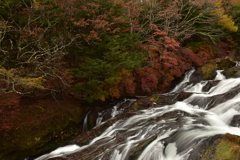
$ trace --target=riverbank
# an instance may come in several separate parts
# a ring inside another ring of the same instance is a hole
[[[60,149],[62,152],[66,151],[63,157],[54,158],[58,152],[53,152],[38,158],[41,160],[48,158],[59,160],[76,159],[87,160],[100,158],[104,160],[115,159],[167,159],[171,156],[171,159],[189,159],[200,160],[238,159],[240,146],[239,141],[239,104],[239,77],[233,78],[221,74],[220,78],[215,75],[213,79],[199,83],[192,81],[197,79],[188,78],[185,82],[190,85],[183,89],[180,84],[176,88],[176,92],[170,92],[166,94],[160,94],[143,98],[137,100],[130,106],[128,111],[113,118],[99,126],[79,136],[71,141],[74,145],[70,145]],[[192,77],[200,75],[189,72],[187,77]],[[76,151],[67,151],[74,147]],[[170,147],[171,152],[165,151]],[[195,87],[192,83],[197,84]],[[139,110],[135,110],[137,107]]]
[[[104,107],[101,105],[97,105],[90,107],[83,106],[82,102],[76,99],[71,98],[58,101],[52,97],[47,96],[42,98],[36,97],[26,97],[21,99],[20,103],[20,107],[8,106],[8,108],[1,113],[1,121],[2,125],[0,139],[3,145],[0,151],[0,157],[4,160],[14,160],[23,158],[31,155],[35,155],[49,151],[81,134],[85,130],[89,130],[96,125],[96,120],[100,111],[108,108],[111,104]],[[229,77],[239,76],[239,66],[234,67],[235,63],[231,59],[237,56],[232,54],[231,57],[225,57],[212,59],[203,65],[203,67],[198,69],[198,75],[196,75],[194,81],[196,82],[202,79],[209,79],[213,77],[213,74],[216,69],[226,69],[225,74]],[[156,100],[158,104],[166,104],[167,99],[161,99],[157,96],[146,98],[139,100],[128,108],[125,112],[129,112],[129,114],[138,110],[151,106]],[[91,111],[88,117],[88,122],[83,130],[85,115]],[[172,86],[177,83],[180,79],[177,81],[173,82]]]

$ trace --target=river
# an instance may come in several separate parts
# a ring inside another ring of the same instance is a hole
[[[80,155],[79,159],[99,160],[103,159],[110,160],[128,160],[132,159],[145,160],[187,160],[196,148],[203,143],[206,138],[216,135],[222,135],[228,133],[240,136],[240,130],[239,126],[230,126],[233,116],[240,115],[240,92],[240,78],[232,78],[226,79],[221,70],[218,70],[215,79],[211,80],[203,81],[194,84],[188,82],[195,70],[193,69],[185,74],[185,78],[171,91],[162,95],[166,96],[177,95],[184,93],[188,94],[187,98],[177,101],[173,99],[173,103],[166,105],[159,105],[155,102],[150,108],[137,111],[135,115],[117,121],[110,126],[98,136],[92,139],[89,144],[83,145],[73,144],[61,147],[51,152],[36,158],[36,160],[44,160],[56,157],[62,157],[62,159],[74,159],[72,155]],[[112,113],[112,119],[116,117],[120,111],[115,107]],[[101,116],[99,116],[97,124],[101,125],[106,122],[101,121]],[[169,115],[174,112],[175,117],[165,115]],[[143,145],[142,149],[138,148]]]

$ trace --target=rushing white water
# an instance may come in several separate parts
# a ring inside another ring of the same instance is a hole
[[[217,72],[216,70],[217,74],[215,78],[215,80],[223,80],[227,78],[222,74],[221,73],[225,70],[217,70]]]
[[[209,82],[206,81],[202,81],[192,86],[190,84],[190,86],[185,88],[184,91],[186,92],[190,92],[195,93],[193,92],[197,93],[201,93],[202,92],[202,88]]]
[[[52,158],[57,157],[63,156],[64,154],[75,151],[76,150],[80,147],[79,146],[74,144],[75,145],[68,145],[63,147],[59,147],[59,148],[53,151],[48,154],[42,156],[38,158],[36,158],[36,160],[40,160]]]
[[[46,154],[36,159],[37,160],[43,160],[55,157],[63,156],[67,156],[67,157],[76,152],[81,153],[83,159],[87,159],[88,155],[94,154],[93,160],[105,159],[116,160],[128,160],[132,159],[145,160],[187,160],[195,145],[201,143],[203,139],[214,135],[230,133],[231,134],[240,136],[240,128],[229,126],[234,115],[240,115],[240,93],[233,92],[237,95],[231,97],[227,96],[223,102],[218,102],[218,99],[213,97],[227,95],[230,91],[239,87],[240,91],[240,78],[226,79],[219,70],[216,77],[213,81],[216,81],[217,84],[210,88],[208,92],[202,92],[203,88],[209,81],[203,81],[194,85],[190,84],[186,86],[194,70],[190,70],[186,75],[182,83],[179,84],[172,92],[180,92],[179,90],[193,94],[186,99],[172,104],[161,106],[155,105],[147,109],[139,111],[135,115],[128,118],[117,121],[107,128],[103,133],[92,140],[89,144],[81,146],[73,145],[62,147],[48,154]],[[101,148],[109,148],[99,152],[97,151]],[[115,117],[116,109],[112,113],[112,117]],[[139,149],[142,144],[146,144],[146,146]],[[211,109],[208,109],[209,103],[211,103]],[[98,125],[103,125],[99,119]],[[210,100],[205,103],[206,98]],[[134,155],[135,151],[140,153]]]
[[[240,66],[240,61],[236,61],[235,64],[236,62],[236,66]]]
[[[225,113],[226,115],[226,112],[234,110],[240,112],[240,93],[236,95],[236,96],[229,100],[223,103],[222,103],[211,109],[210,110],[210,111],[216,113],[216,114]]]
[[[185,73],[184,79],[171,91],[170,92],[172,93],[177,92],[181,92],[188,84],[190,80],[191,75],[195,72],[195,70],[193,67],[192,69]]]
[[[86,115],[84,119],[82,131],[85,132],[87,130],[88,116],[91,111],[89,111]]]
[[[112,109],[107,111],[103,111],[98,113],[98,117],[96,121],[96,127],[100,125],[105,123],[107,121],[103,121],[104,116],[108,114],[112,117],[111,118],[106,120],[108,121],[123,113],[124,112],[124,108],[125,109],[130,106],[130,105],[136,101],[136,99],[130,99],[130,98],[128,99],[126,98],[124,99],[116,104],[117,105],[114,105]],[[122,104],[125,104],[126,106],[122,108],[121,107]]]

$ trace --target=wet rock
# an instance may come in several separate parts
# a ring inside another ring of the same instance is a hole
[[[225,71],[226,76],[229,77],[240,77],[240,66],[236,66],[231,68],[230,68]]]
[[[207,106],[206,110],[207,109],[210,109],[215,106],[228,100],[231,99],[239,93],[240,86],[239,85],[237,86],[233,89],[232,89],[227,92],[223,94],[220,94],[209,97],[203,97],[195,98],[188,102],[190,103],[190,104],[194,106],[197,105],[201,108],[205,108]]]
[[[196,143],[194,147],[190,153],[188,160],[212,160],[216,151],[216,147],[218,143],[218,141],[224,136],[220,135],[216,135],[208,138],[203,139],[205,140],[200,140],[197,142]]]
[[[219,81],[208,81],[207,83],[202,89],[203,92],[208,92],[211,88],[219,83]]]
[[[165,94],[159,95],[159,99],[155,101],[157,103],[155,104],[162,105],[169,105],[175,103],[176,100],[179,94],[177,93],[171,93],[169,94]]]
[[[129,159],[137,159],[138,157],[146,147],[147,146],[153,141],[157,138],[157,135],[154,136],[149,138],[143,141],[137,145],[135,150],[132,152],[131,151],[131,156],[130,154]]]
[[[202,66],[201,69],[203,75],[203,79],[206,80],[213,80],[216,76],[217,75],[216,70],[224,70],[223,73],[226,77],[227,78],[235,77],[236,71],[236,69],[231,69],[237,64],[234,61],[227,57],[227,58],[218,59],[216,60],[212,60]]]
[[[239,127],[240,125],[240,115],[235,115],[231,121],[230,125],[234,127]]]
[[[92,111],[89,115],[90,119],[89,121],[89,125],[92,129],[82,134],[78,137],[71,141],[71,143],[75,143],[81,146],[88,144],[91,140],[100,135],[103,131],[114,123],[118,120],[126,118],[135,115],[138,110],[144,109],[157,106],[158,107],[166,105],[170,105],[174,103],[178,100],[183,100],[189,97],[192,93],[181,92],[183,93],[158,94],[151,96],[139,99],[130,106],[126,107],[126,103],[119,107],[124,108],[124,111],[113,119],[111,119],[111,114],[106,114],[104,118],[105,123],[99,126],[95,127],[94,126],[95,121],[96,123],[97,111]],[[223,137],[222,135],[218,135],[201,140],[195,142],[196,144],[188,159],[194,160],[201,159],[213,159],[217,150],[218,143],[222,141]],[[96,158],[95,156],[103,152],[107,152],[108,147],[113,146],[125,140],[122,134],[117,134],[115,138],[106,146],[98,147],[102,145],[101,142],[97,143],[85,150],[80,153],[75,153],[62,158],[54,158],[55,160],[64,159],[72,159],[74,160],[83,159],[87,160]],[[202,106],[206,106],[206,104],[209,104],[209,108],[227,100],[235,96],[238,92],[240,87],[239,86],[229,92],[225,95],[220,95],[214,96],[214,100],[210,102],[210,99],[205,100],[207,101],[202,102]],[[181,117],[190,116],[188,117],[192,116],[184,112],[174,111],[175,112],[170,112],[159,117],[153,120],[163,120],[169,118],[176,118],[176,120],[180,125],[184,124],[184,118]],[[144,147],[153,141],[156,137],[153,136],[145,140],[137,146],[135,151],[130,154],[131,159],[136,159],[140,153],[144,150]],[[196,71],[193,75],[190,80],[191,82],[196,83],[202,79],[203,75],[200,69]],[[207,92],[214,86],[219,82],[217,81],[211,81],[202,89]],[[216,75],[215,68],[208,73],[208,78],[214,79]],[[230,124],[234,126],[239,124],[239,117],[235,116]],[[167,143],[174,141],[174,135],[165,141]],[[233,71],[223,73],[228,76],[229,76],[236,71],[234,69]],[[109,159],[110,157],[106,155],[105,157],[102,157],[102,159]],[[220,68],[225,66],[219,64]],[[224,59],[221,63],[225,63]],[[192,102],[193,106],[196,102]],[[91,155],[86,153],[91,152]],[[167,126],[171,128],[172,125]],[[232,65],[230,62],[228,65]],[[204,123],[203,121],[198,123]],[[177,126],[172,126],[174,128]],[[89,156],[84,156],[85,154]],[[180,147],[184,147],[184,145]]]
[[[214,80],[217,75],[217,73],[215,69],[213,71],[209,73],[209,75],[207,79],[210,80]]]
[[[231,160],[240,158],[240,137],[235,135],[227,134],[223,135],[218,135],[207,138],[206,138],[203,140],[198,141],[190,154],[188,158],[188,160],[203,160],[224,159]]]
[[[107,151],[108,147],[110,147],[119,143],[124,140],[124,136],[123,138],[121,134],[119,134],[113,139],[115,140],[108,141],[110,142],[106,145],[104,144],[100,141],[91,146],[86,149],[81,150],[81,153],[77,152],[70,155],[66,155],[65,157],[59,158],[51,158],[51,160],[70,160],[68,159],[75,160],[80,160],[78,159],[85,160],[92,160],[97,159],[96,156],[96,155],[100,155],[100,153]],[[135,115],[135,113],[126,113],[124,114],[123,114],[114,119],[112,119],[101,125],[81,134],[81,135],[72,140],[70,143],[76,144],[80,146],[87,145],[93,139],[103,133],[103,131],[107,129],[110,126],[117,121],[121,119]],[[101,159],[109,159],[109,157],[105,157]],[[92,152],[91,153],[91,154],[88,153]]]
[[[227,78],[229,78],[240,77],[240,66],[238,70],[238,67],[232,67],[234,68],[230,68],[223,71],[222,74]]]
[[[189,92],[183,92],[181,93],[180,93],[176,99],[176,100],[181,101],[182,101],[187,98],[191,96],[193,94]]]
[[[203,78],[203,73],[202,73],[200,68],[198,68],[192,75],[190,78],[190,83],[196,83],[200,82]]]

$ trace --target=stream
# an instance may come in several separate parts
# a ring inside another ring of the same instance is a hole
[[[161,105],[154,103],[150,108],[137,111],[133,116],[118,120],[106,129],[98,136],[92,139],[88,144],[84,145],[73,144],[61,147],[49,153],[42,155],[34,160],[45,160],[56,157],[60,157],[63,159],[74,159],[73,155],[81,157],[75,159],[92,160],[128,160],[132,159],[143,160],[187,160],[196,148],[203,143],[206,138],[217,135],[222,135],[228,133],[240,136],[240,126],[236,125],[230,125],[234,116],[240,115],[240,78],[232,78],[228,79],[222,74],[222,70],[217,70],[215,79],[211,80],[202,81],[194,84],[189,81],[191,76],[196,70],[192,69],[185,74],[184,79],[171,91],[161,95],[175,97],[182,93],[188,94],[187,98],[180,100],[172,99],[173,103],[168,105]],[[112,116],[109,120],[113,119],[124,111],[118,109],[118,104],[112,109]],[[97,126],[102,126],[105,122],[101,120],[104,113],[99,113],[99,117],[96,122]],[[136,100],[128,100],[132,104]]]

